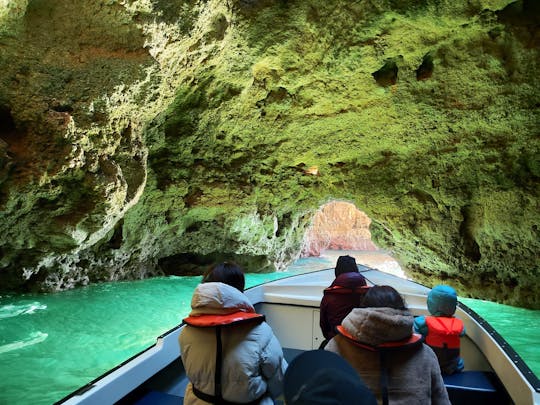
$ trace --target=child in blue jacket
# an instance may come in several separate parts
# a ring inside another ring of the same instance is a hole
[[[438,358],[442,373],[447,375],[462,371],[464,367],[463,359],[460,356],[460,337],[465,334],[465,328],[462,321],[454,316],[457,304],[457,293],[451,286],[440,285],[433,288],[429,294],[427,300],[427,306],[431,316],[420,316],[415,318],[414,325],[415,331],[423,335],[426,343],[433,349]]]

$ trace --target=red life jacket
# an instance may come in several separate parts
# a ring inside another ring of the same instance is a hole
[[[232,325],[250,322],[253,322],[257,324],[262,323],[265,319],[264,315],[255,313],[239,311],[229,314],[208,314],[197,316],[189,316],[183,320],[189,326],[201,328],[215,328],[216,334],[216,353],[214,383],[214,391],[213,395],[201,391],[192,384],[193,393],[200,399],[207,402],[218,405],[239,405],[226,400],[222,397],[222,385],[221,380],[223,357],[223,352],[221,336],[222,327],[228,327]],[[242,405],[257,405],[266,394],[264,392],[261,397]]]
[[[458,349],[460,346],[460,336],[464,329],[463,323],[460,319],[453,317],[443,317],[427,316],[425,318],[428,331],[426,338],[426,342],[429,346],[452,349]]]

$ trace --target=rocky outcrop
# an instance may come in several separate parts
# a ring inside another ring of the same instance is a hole
[[[372,220],[364,213],[357,209],[354,204],[340,201],[336,201],[324,205],[314,215],[311,225],[306,232],[303,242],[301,256],[305,257],[314,256],[319,256],[323,250],[341,250],[374,251],[378,249],[372,241],[369,229]]]
[[[538,1],[484,0],[462,2],[365,0],[360,2],[290,1],[273,0],[191,1],[101,0],[91,2],[6,0],[0,6],[0,285],[2,290],[61,289],[93,282],[197,271],[191,265],[233,256],[254,272],[280,268],[299,255],[306,232],[320,206],[334,200],[352,203],[372,219],[370,231],[376,245],[392,251],[410,276],[429,285],[440,282],[453,283],[460,294],[537,308],[540,304],[538,252],[540,248],[538,209],[539,152]]]

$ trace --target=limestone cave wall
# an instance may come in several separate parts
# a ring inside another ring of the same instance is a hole
[[[370,216],[372,238],[378,246],[391,250],[410,276],[430,286],[441,281],[454,284],[461,294],[540,309],[539,268],[539,105],[539,3],[533,0],[420,0],[303,1],[299,0],[101,0],[82,2],[63,0],[6,0],[0,4],[0,290],[59,290],[98,281],[128,279],[163,274],[188,274],[197,265],[232,256],[253,272],[281,269],[300,253],[303,239],[319,206],[334,200],[348,201]]]

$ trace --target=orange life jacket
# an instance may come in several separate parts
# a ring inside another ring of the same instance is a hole
[[[257,320],[260,322],[264,321],[264,315],[250,312],[239,311],[229,314],[207,314],[196,316],[188,316],[183,322],[191,326],[203,328],[206,327],[210,327],[223,326]]]
[[[414,333],[409,337],[405,339],[399,341],[395,341],[387,342],[376,345],[370,345],[359,341],[352,335],[341,325],[336,327],[336,328],[340,335],[344,336],[346,338],[352,343],[357,346],[367,350],[373,351],[403,349],[410,347],[414,347],[420,345],[422,342],[422,335]]]
[[[239,405],[226,400],[222,397],[222,385],[221,380],[223,357],[223,352],[221,336],[221,328],[248,322],[260,323],[265,320],[265,315],[255,313],[239,311],[230,314],[207,314],[196,316],[189,316],[183,320],[185,324],[193,327],[204,328],[215,328],[216,336],[216,353],[214,383],[214,391],[213,395],[201,391],[192,384],[193,393],[200,399],[207,402],[218,405]],[[263,393],[261,397],[243,405],[257,405],[266,393]]]
[[[453,317],[443,317],[427,316],[425,318],[428,331],[426,338],[426,342],[429,346],[452,349],[458,349],[460,346],[460,336],[464,329],[463,323],[460,319]]]

